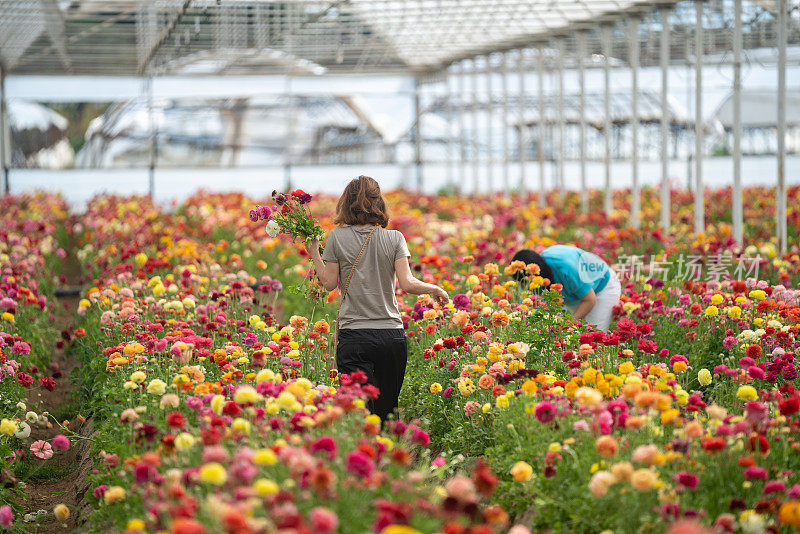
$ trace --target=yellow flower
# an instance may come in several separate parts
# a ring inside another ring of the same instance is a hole
[[[421,532],[409,526],[405,525],[389,525],[382,530],[380,534],[421,534]]]
[[[431,393],[437,394],[438,393],[442,391],[442,387],[440,383],[436,382],[435,381],[432,385],[431,383],[430,389]]]
[[[705,311],[705,316],[716,316],[720,313],[717,307],[713,305],[710,305]]]
[[[673,370],[677,373],[686,371],[688,367],[686,363],[687,362],[685,362],[681,360],[677,360],[673,365]]]
[[[59,504],[54,507],[53,511],[55,516],[58,521],[64,522],[69,518],[70,514],[70,510],[65,504]]]
[[[632,373],[635,369],[635,368],[632,362],[628,361],[627,361],[619,365],[619,373],[622,374],[628,374]]]
[[[488,413],[491,409],[491,404],[489,403],[484,403],[481,409],[483,413]]]
[[[258,465],[274,465],[277,461],[277,456],[273,450],[266,448],[257,450],[253,457],[253,462]]]
[[[134,371],[130,376],[130,381],[131,381],[137,384],[141,384],[146,378],[146,376],[144,372],[140,371]]]
[[[527,463],[523,461],[519,461],[511,468],[510,473],[516,482],[524,482],[528,481],[532,477],[533,471],[532,467]]]
[[[237,418],[232,421],[231,426],[233,429],[245,435],[249,435],[251,430],[251,426],[250,422],[242,418]]]
[[[724,299],[724,298],[721,294],[717,293],[713,295],[712,296],[710,300],[713,305],[718,305],[722,303]]]
[[[728,308],[727,309],[727,314],[729,318],[734,319],[739,318],[741,315],[742,311],[740,307],[738,306],[732,306]]]
[[[369,424],[377,425],[380,424],[381,420],[379,416],[374,414],[369,414],[365,419],[365,421]]]
[[[132,519],[127,522],[126,530],[131,531],[143,531],[146,525],[143,520],[136,518],[138,519]]]
[[[166,386],[165,382],[159,379],[154,379],[149,382],[147,388],[147,392],[152,394],[159,395],[163,395],[166,391]]]
[[[103,497],[106,504],[109,505],[124,499],[126,494],[125,490],[119,486],[113,486],[107,489]]]
[[[9,419],[3,418],[0,422],[0,434],[8,436],[13,436],[16,431],[17,433],[18,426],[16,422]]]
[[[764,300],[766,297],[766,292],[763,290],[757,289],[759,290],[753,290],[749,292],[749,297],[754,299],[757,300]]]
[[[239,404],[253,404],[263,399],[263,397],[251,386],[247,385],[243,385],[236,389],[234,396],[234,401]]]
[[[186,432],[182,432],[175,438],[174,443],[176,449],[182,452],[191,449],[194,445],[196,441],[194,437],[190,434]]]
[[[267,496],[272,495],[278,493],[279,489],[280,489],[277,483],[269,479],[264,478],[260,478],[254,482],[253,487],[258,494],[262,496]]]
[[[508,398],[504,395],[499,395],[496,399],[496,404],[498,408],[503,409],[507,409],[509,406],[509,402]]]
[[[737,393],[737,397],[741,400],[746,401],[750,401],[758,399],[758,394],[757,390],[753,387],[748,385],[743,385],[738,388]]]
[[[146,263],[148,258],[147,255],[142,252],[136,254],[134,258],[135,261],[138,266],[142,266]]]
[[[2,315],[3,320],[4,320],[14,325],[15,321],[14,315],[9,312],[4,312]]]
[[[211,462],[202,466],[199,472],[201,481],[219,486],[224,485],[228,477],[225,469],[219,462]]]
[[[698,380],[701,385],[706,386],[712,383],[712,374],[708,369],[704,368],[698,372]]]

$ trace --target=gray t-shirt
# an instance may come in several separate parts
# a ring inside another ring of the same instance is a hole
[[[395,329],[404,327],[402,321],[395,294],[395,272],[394,263],[398,258],[411,257],[404,237],[401,232],[378,227],[372,235],[356,267],[347,290],[347,295],[341,305],[339,316],[339,329]],[[328,237],[322,256],[323,261],[338,263],[340,291],[343,291],[354,262],[373,226],[361,227],[347,226],[333,229]]]

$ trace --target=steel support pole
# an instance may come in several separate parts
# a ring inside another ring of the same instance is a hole
[[[610,63],[611,49],[611,33],[612,29],[610,25],[604,25],[602,28],[602,49],[604,57],[604,134],[605,151],[604,158],[605,173],[604,196],[604,212],[609,218],[613,209],[613,204],[611,182],[611,143],[612,139],[611,98]]]
[[[545,139],[545,105],[544,82],[544,48],[541,42],[538,46],[538,59],[537,68],[538,90],[539,115],[538,122],[538,148],[537,152],[539,164],[539,186],[538,205],[543,208],[545,204],[546,189],[545,182],[545,149],[544,145]]]
[[[457,188],[461,192],[461,186],[467,181],[467,164],[468,158],[467,153],[468,149],[467,140],[468,136],[467,132],[465,116],[466,106],[466,95],[465,82],[466,74],[465,61],[461,61],[458,65],[458,113],[460,160],[460,177]]]
[[[453,138],[455,138],[453,108],[452,103],[453,93],[451,89],[451,83],[450,66],[444,70],[445,97],[446,131],[445,145],[446,153],[446,178],[448,187],[452,187],[455,182],[454,177],[455,155]]]
[[[669,125],[671,120],[668,101],[668,80],[670,57],[670,25],[669,21],[670,9],[662,8],[660,12],[661,20],[660,51],[661,85],[661,117],[660,121],[661,133],[661,179],[660,196],[661,210],[660,217],[662,231],[666,234],[670,227],[670,189],[668,169],[669,161]]]
[[[630,60],[632,90],[631,108],[632,160],[632,187],[631,218],[633,227],[637,229],[640,227],[641,209],[641,196],[639,176],[638,130],[639,122],[638,104],[639,90],[638,78],[639,64],[639,18],[631,18],[629,30]]]
[[[786,140],[786,102],[787,98],[786,73],[787,51],[787,27],[788,9],[787,0],[778,0],[778,61],[777,66],[778,74],[777,135],[778,176],[776,194],[776,223],[777,245],[781,253],[786,254],[788,247],[787,222],[787,196],[785,180]]]
[[[589,209],[589,203],[587,177],[586,131],[586,125],[585,114],[586,108],[585,104],[586,100],[585,75],[584,61],[587,52],[586,41],[586,31],[580,31],[577,36],[578,40],[578,52],[577,56],[578,60],[579,90],[579,134],[580,166],[580,182],[581,190],[580,194],[582,213],[588,213]]]
[[[741,175],[741,163],[742,159],[741,144],[742,131],[741,108],[742,83],[741,76],[742,54],[742,0],[734,0],[733,77],[733,196],[732,203],[733,233],[736,243],[743,245],[743,205]]]
[[[502,118],[500,125],[502,129],[501,134],[502,157],[503,165],[502,171],[503,177],[503,187],[505,195],[510,195],[510,169],[508,125],[508,52],[501,53],[501,88],[502,110]]]
[[[487,163],[487,178],[489,193],[495,193],[494,174],[494,163],[495,165],[494,154],[493,114],[494,101],[492,87],[492,74],[491,55],[486,55],[485,60],[486,92],[486,141]]]
[[[696,1],[695,5],[696,9],[695,54],[695,182],[694,222],[696,235],[705,232],[704,219],[704,194],[703,171],[704,125],[703,116],[703,102],[702,95],[703,91],[702,74],[704,49],[703,44],[704,35],[703,28],[703,18],[704,1]]]
[[[147,107],[149,130],[149,154],[148,177],[148,194],[151,200],[154,200],[155,184],[155,170],[157,159],[157,135],[154,115],[153,90],[153,81],[151,76],[146,79],[146,91]]]
[[[478,83],[477,58],[472,59],[472,100],[471,104],[472,122],[473,166],[473,193],[476,194],[479,192],[479,169],[480,165],[479,150],[479,143],[478,132],[479,128],[478,113]]]
[[[564,139],[565,132],[564,107],[565,103],[564,94],[564,64],[563,59],[565,52],[565,39],[561,37],[557,39],[557,55],[558,83],[558,128],[557,163],[557,180],[560,197],[565,194],[564,159],[564,150],[565,146]]]
[[[3,177],[3,189],[4,195],[8,195],[10,191],[9,164],[9,157],[7,153],[8,139],[10,136],[7,127],[8,123],[5,81],[5,70],[0,67],[0,167]]]
[[[415,118],[414,125],[414,158],[416,173],[417,190],[421,192],[423,187],[423,170],[422,166],[423,162],[422,130],[421,126],[422,114],[421,91],[421,84],[419,78],[415,78],[414,101]]]
[[[524,49],[519,49],[518,62],[519,90],[518,113],[518,141],[519,163],[519,186],[520,192],[523,196],[527,192],[526,179],[526,152],[528,129],[525,120],[526,95],[525,82],[525,58]]]

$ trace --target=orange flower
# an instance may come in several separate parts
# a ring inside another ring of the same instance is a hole
[[[492,326],[499,327],[504,327],[508,325],[510,320],[506,312],[501,310],[493,313],[490,321]]]

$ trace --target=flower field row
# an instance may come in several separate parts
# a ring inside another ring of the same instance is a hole
[[[359,374],[342,378],[327,369],[335,293],[318,302],[308,298],[310,263],[301,245],[270,236],[247,216],[255,202],[241,195],[198,194],[168,212],[140,198],[97,197],[82,215],[68,216],[64,207],[34,208],[42,198],[7,201],[18,211],[15,220],[39,224],[7,233],[2,290],[20,295],[13,283],[29,288],[29,322],[16,310],[0,348],[9,361],[29,328],[49,325],[46,295],[34,291],[52,287],[57,229],[70,233],[89,288],[78,306],[79,323],[68,337],[79,361],[83,416],[94,420],[92,487],[86,499],[95,509],[90,524],[99,529],[180,532],[488,532],[515,531],[596,532],[663,531],[674,527],[732,532],[788,531],[800,527],[800,444],[797,440],[800,400],[796,356],[800,347],[800,258],[796,252],[780,257],[770,240],[770,192],[755,189],[748,194],[748,246],[741,251],[731,243],[724,190],[710,194],[708,235],[684,240],[691,220],[681,193],[673,193],[675,227],[666,235],[647,222],[639,232],[620,228],[620,220],[578,214],[576,197],[567,196],[564,210],[537,209],[533,199],[428,197],[389,193],[392,225],[406,234],[416,275],[448,289],[453,301],[443,308],[426,297],[398,296],[409,341],[409,363],[401,399],[400,420],[382,423],[363,408],[375,391]],[[614,264],[626,256],[674,258],[692,254],[717,275],[705,278],[632,273],[625,282],[612,331],[599,333],[573,320],[561,306],[559,292],[537,276],[522,286],[512,276],[526,265],[508,264],[515,249],[574,242]],[[36,455],[70,446],[57,439],[37,444],[20,433],[26,415],[17,407],[24,385],[16,375],[3,382],[4,446],[9,473],[18,472],[18,450]],[[313,210],[327,230],[335,198],[316,198]],[[0,521],[17,529],[23,514],[10,506],[0,513]],[[30,345],[55,343],[56,332],[27,333]],[[760,271],[738,279],[733,267],[745,258]],[[656,221],[657,200],[646,192],[644,221]],[[789,202],[791,228],[800,229],[795,202]],[[64,427],[62,438],[82,439]],[[723,257],[732,277],[718,269]]]

